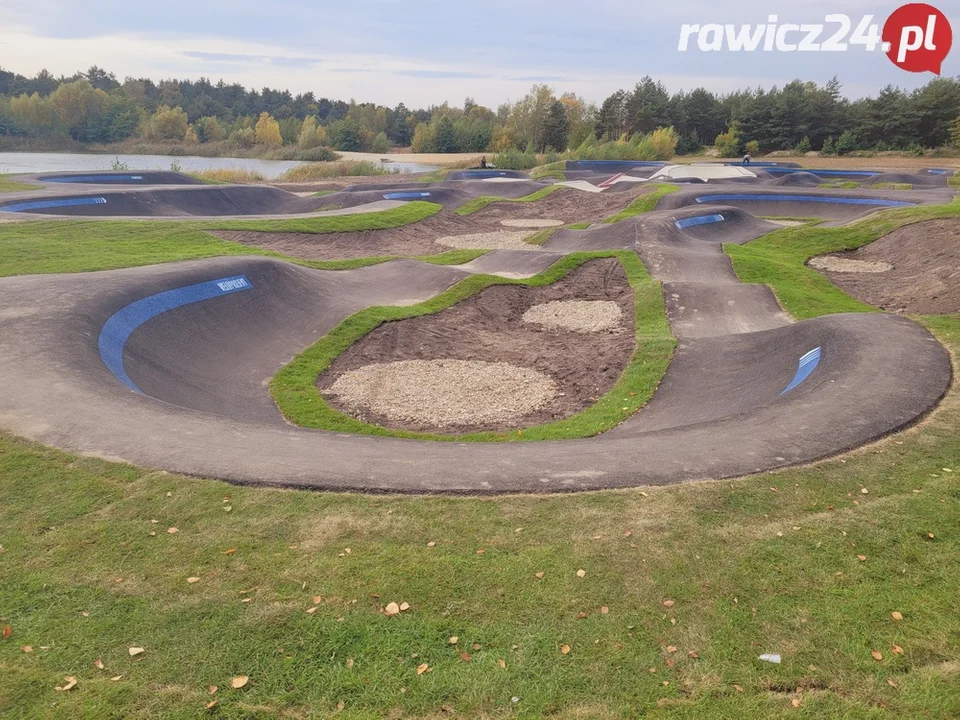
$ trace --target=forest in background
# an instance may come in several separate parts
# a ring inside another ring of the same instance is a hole
[[[960,146],[960,78],[937,78],[911,93],[888,85],[874,97],[846,100],[838,79],[822,85],[796,80],[781,87],[745,89],[721,96],[705,89],[672,93],[652,77],[644,77],[633,89],[616,91],[597,106],[572,93],[558,93],[546,85],[534,85],[525,97],[490,109],[466,98],[461,108],[444,104],[420,109],[332,99],[268,88],[257,90],[221,81],[130,78],[119,81],[114,74],[95,66],[83,73],[58,78],[43,70],[31,78],[0,69],[0,149],[21,150],[117,149],[126,152],[175,152],[208,155],[245,155],[310,161],[335,159],[335,150],[386,153],[393,148],[410,148],[414,152],[498,154],[502,166],[531,166],[538,154],[621,159],[666,159],[661,155],[694,154],[711,145],[724,157],[785,151],[845,154],[857,151],[924,151]]]

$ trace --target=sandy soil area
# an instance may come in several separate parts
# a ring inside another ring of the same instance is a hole
[[[525,203],[507,202],[494,203],[471,215],[461,216],[446,210],[415,224],[392,229],[320,235],[297,233],[282,233],[235,231],[220,231],[213,233],[220,238],[282,253],[296,258],[316,260],[338,260],[365,257],[396,256],[407,257],[440,253],[450,249],[435,242],[438,238],[504,231],[502,221],[506,219],[554,219],[565,223],[599,221],[623,209],[638,196],[651,190],[647,187],[637,187],[624,192],[597,195],[569,189],[559,190],[538,201]]]
[[[633,330],[633,294],[619,262],[612,258],[588,262],[559,282],[547,287],[493,286],[437,314],[384,324],[350,347],[318,379],[318,386],[324,394],[345,373],[373,364],[410,360],[454,359],[495,363],[503,362],[522,368],[530,368],[554,380],[558,393],[540,408],[508,422],[492,423],[475,422],[442,428],[422,422],[395,420],[367,408],[359,411],[339,404],[334,396],[331,400],[335,407],[364,420],[389,427],[424,431],[459,432],[478,430],[503,430],[548,422],[580,412],[613,386],[629,361],[636,345]],[[612,331],[590,334],[566,330],[553,330],[523,321],[523,315],[534,306],[557,300],[595,300],[616,302],[622,316],[622,324]],[[448,398],[443,402],[456,402],[456,398]]]
[[[960,220],[948,219],[929,221],[905,226],[856,251],[828,256],[848,260],[857,260],[872,263],[887,263],[893,267],[887,272],[877,273],[823,272],[831,281],[853,297],[887,311],[919,314],[960,313]]]

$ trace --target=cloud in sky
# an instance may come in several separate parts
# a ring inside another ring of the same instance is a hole
[[[69,74],[96,64],[123,76],[223,79],[250,87],[270,86],[332,97],[423,106],[448,101],[458,103],[467,95],[491,107],[524,94],[532,83],[546,82],[560,91],[573,90],[596,102],[648,74],[675,90],[704,86],[720,93],[751,86],[781,84],[797,77],[823,82],[838,74],[848,96],[872,94],[888,83],[913,88],[933,77],[900,72],[880,52],[814,53],[710,53],[677,51],[681,23],[763,23],[773,13],[783,22],[823,22],[824,14],[846,12],[856,24],[864,14],[874,14],[879,25],[900,2],[879,5],[868,0],[810,0],[802,4],[786,0],[741,0],[733,6],[709,0],[686,0],[682,3],[606,0],[585,4],[580,0],[468,0],[456,4],[443,0],[374,0],[322,5],[312,0],[277,0],[271,3],[235,0],[228,5],[171,0],[161,3],[132,3],[127,0],[5,0],[0,7],[0,53],[4,68],[30,75],[44,67],[56,74]],[[943,74],[960,74],[960,47],[944,63]]]

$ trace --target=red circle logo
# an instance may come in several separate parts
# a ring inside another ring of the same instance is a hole
[[[882,37],[886,54],[897,67],[910,72],[922,72],[929,71],[940,76],[942,63],[951,49],[953,37],[951,26],[946,16],[936,8],[924,3],[911,3],[898,8],[887,20],[883,28]]]

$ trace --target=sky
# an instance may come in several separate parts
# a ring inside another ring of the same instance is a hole
[[[774,13],[781,23],[822,23],[826,14],[845,13],[856,27],[862,17],[871,13],[880,26],[899,4],[861,0],[759,0],[648,2],[644,0],[365,0],[230,0],[140,2],[133,0],[2,0],[0,7],[0,67],[31,76],[44,67],[56,75],[69,75],[95,64],[123,77],[195,79],[202,77],[259,88],[266,86],[346,100],[422,108],[447,101],[458,106],[468,96],[489,107],[522,97],[534,83],[546,83],[559,92],[572,91],[597,103],[619,88],[629,89],[646,74],[660,80],[673,92],[703,87],[721,93],[748,87],[781,85],[797,78],[823,83],[837,75],[848,98],[872,95],[888,84],[914,89],[935,75],[908,73],[894,66],[881,51],[867,52],[861,47],[842,53],[700,52],[694,39],[688,52],[678,51],[681,24],[762,24]],[[932,0],[951,21],[956,33],[960,33],[960,0]],[[947,57],[941,72],[948,76],[960,75],[960,46]]]

